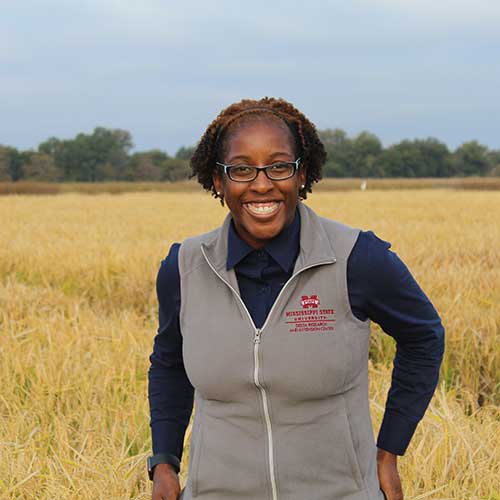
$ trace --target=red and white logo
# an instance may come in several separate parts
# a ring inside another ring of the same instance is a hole
[[[324,305],[320,308],[321,302],[316,293],[311,295],[300,295],[300,301],[301,309],[293,309],[285,310],[285,321],[288,327],[290,333],[331,333],[335,331],[336,313],[335,308]]]
[[[313,308],[318,308],[320,304],[320,300],[319,300],[317,295],[312,295],[308,296],[304,294],[301,298],[301,304],[304,309]]]

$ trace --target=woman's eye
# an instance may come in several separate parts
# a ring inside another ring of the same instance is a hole
[[[240,165],[242,166],[237,166],[233,167],[233,173],[239,174],[243,174],[251,172],[253,170],[252,167],[244,165]]]
[[[291,167],[290,166],[288,163],[284,162],[280,162],[278,163],[272,164],[269,169],[275,172],[286,170],[287,170]]]

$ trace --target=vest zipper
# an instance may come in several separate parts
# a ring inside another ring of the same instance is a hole
[[[274,448],[270,414],[269,411],[267,398],[267,394],[264,387],[260,384],[259,377],[259,348],[262,329],[256,329],[254,339],[254,382],[260,391],[263,405],[267,431],[268,440],[269,458],[270,477],[271,481],[272,493],[273,500],[277,500],[278,498],[275,475],[274,456]]]
[[[263,405],[268,439],[269,459],[270,477],[272,492],[272,500],[278,500],[278,496],[275,476],[274,453],[274,448],[271,421],[268,404],[266,389],[261,385],[258,374],[259,370],[259,348],[262,332],[268,322],[274,309],[285,289],[292,280],[301,273],[306,270],[321,265],[335,263],[336,259],[316,263],[312,265],[302,268],[295,273],[286,281],[275,300],[270,310],[262,327],[257,328],[248,309],[238,293],[231,284],[222,277],[217,271],[207,257],[202,245],[201,248],[202,253],[209,266],[212,270],[219,278],[223,282],[229,287],[240,302],[246,312],[254,330],[254,383],[259,390],[261,395]]]

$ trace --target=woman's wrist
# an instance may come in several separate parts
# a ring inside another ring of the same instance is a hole
[[[377,448],[377,463],[381,463],[386,464],[386,463],[397,464],[397,458],[399,456],[388,451],[384,450],[380,448]]]
[[[163,463],[155,465],[153,472],[153,480],[158,477],[167,474],[173,474],[177,476],[177,473],[173,465],[166,463]]]

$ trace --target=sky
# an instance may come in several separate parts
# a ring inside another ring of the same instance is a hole
[[[0,0],[0,144],[33,149],[49,137],[70,138],[81,132],[90,133],[97,126],[126,129],[132,133],[135,150],[161,149],[173,154],[180,146],[195,145],[208,125],[224,107],[243,98],[282,97],[294,104],[320,129],[341,127],[353,136],[364,130],[375,133],[386,146],[407,139],[436,137],[454,148],[467,140],[477,140],[493,149],[500,149],[500,4],[495,0],[290,0],[214,1],[175,0]]]

